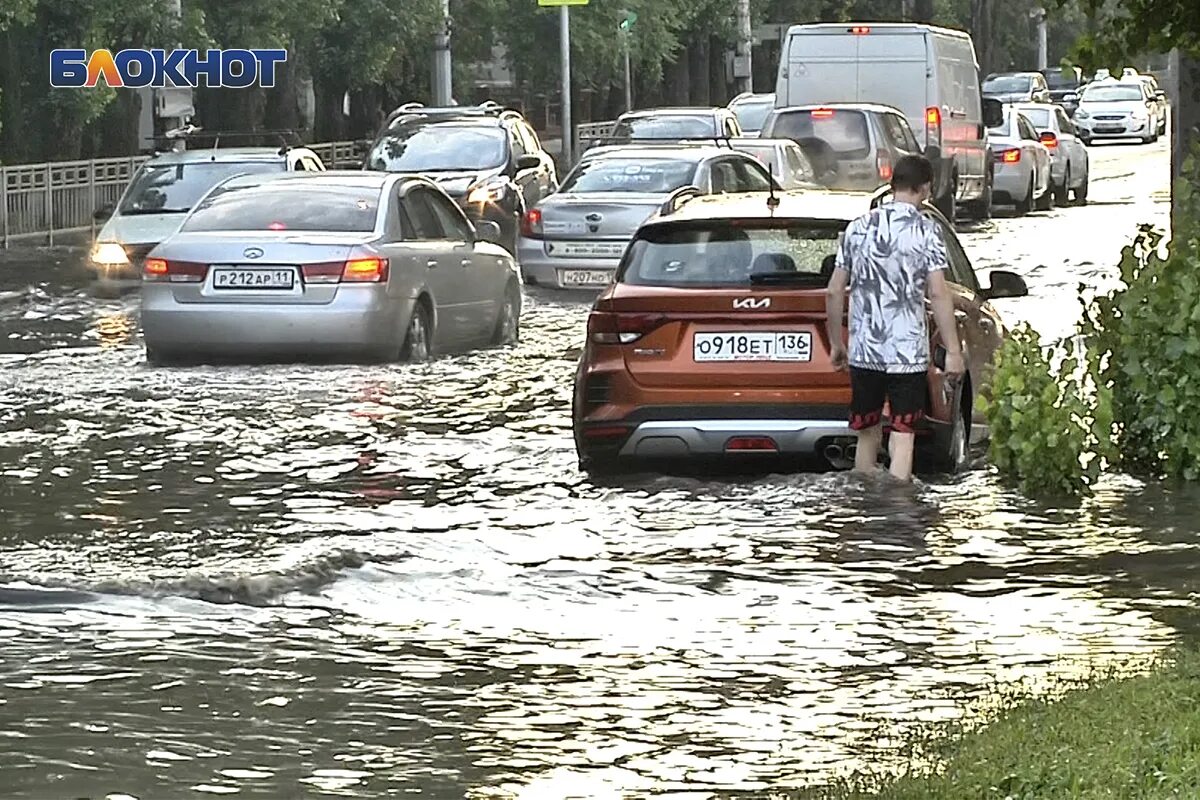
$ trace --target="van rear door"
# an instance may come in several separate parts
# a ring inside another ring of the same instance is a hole
[[[855,65],[858,57],[857,38],[847,33],[847,28],[818,26],[791,34],[789,39],[785,67],[786,71],[781,77],[776,97],[776,106],[780,107],[857,101]]]
[[[855,36],[858,41],[858,60],[857,73],[858,101],[884,104],[897,108],[903,112],[919,141],[924,145],[926,107],[930,105],[928,94],[931,60],[925,32],[917,30],[892,30],[886,29],[871,29],[866,33]]]

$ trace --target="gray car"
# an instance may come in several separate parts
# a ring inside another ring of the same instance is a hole
[[[1051,92],[1045,76],[1040,72],[1030,72],[1015,72],[992,74],[987,77],[982,84],[982,96],[994,98],[1004,103],[1051,103]]]
[[[1065,110],[1061,106],[1044,104],[1023,104],[1014,106],[1035,128],[1043,145],[1048,149],[1051,158],[1052,180],[1055,203],[1061,206],[1069,205],[1072,193],[1076,202],[1081,205],[1086,203],[1088,194],[1090,165],[1088,151]]]
[[[526,214],[518,244],[518,257],[525,283],[560,288],[598,289],[609,283],[636,229],[677,191],[691,186],[706,194],[768,191],[774,184],[765,166],[752,156],[722,146],[663,145],[602,147],[588,151],[583,160],[566,176],[559,190]]]
[[[905,116],[897,109],[884,105],[852,103],[809,105],[775,109],[765,121],[760,137],[774,139],[785,138],[796,141],[810,161],[818,183],[827,188],[870,192],[890,182],[894,164],[904,155],[921,154],[921,148]]]
[[[187,217],[178,232],[154,249],[144,262],[141,316],[148,361],[154,364],[212,356],[252,357],[353,355],[385,360],[424,360],[436,353],[517,340],[521,305],[519,278],[511,255],[490,240],[501,236],[495,222],[481,221],[476,230],[446,193],[425,178],[384,173],[331,171],[318,175],[244,176],[230,179],[212,190]]]
[[[734,138],[742,135],[742,129],[733,111],[722,107],[671,107],[633,111],[623,114],[616,120],[612,136],[615,141],[633,142],[714,138]]]
[[[756,137],[729,140],[733,148],[756,158],[766,166],[771,174],[785,191],[801,189],[822,188],[816,181],[814,169],[805,153],[794,140],[783,138],[769,139]]]

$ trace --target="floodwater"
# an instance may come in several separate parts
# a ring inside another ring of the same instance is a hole
[[[1099,666],[1138,667],[1173,640],[1172,609],[1187,605],[1200,573],[1194,539],[1200,496],[1114,477],[1079,506],[1049,507],[1001,487],[982,458],[961,478],[897,490],[830,473],[690,478],[642,475],[597,484],[577,472],[570,434],[570,385],[588,305],[578,297],[530,292],[521,345],[412,366],[148,368],[139,341],[136,294],[108,301],[90,296],[79,250],[13,250],[0,257],[0,779],[5,798],[423,796],[439,798],[710,797],[716,792],[794,788],[858,768],[887,769],[912,726],[959,718],[975,699],[999,685],[1041,692]],[[1107,285],[1120,249],[1141,222],[1166,223],[1166,149],[1162,146],[1093,149],[1093,204],[984,225],[964,237],[978,268],[1008,266],[1029,277],[1033,297],[998,303],[1011,322],[1030,320],[1050,338],[1070,333],[1076,284]]]

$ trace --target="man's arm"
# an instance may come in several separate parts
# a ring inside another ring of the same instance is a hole
[[[839,370],[846,368],[848,358],[844,342],[844,328],[843,321],[846,290],[850,274],[840,264],[833,272],[826,290],[827,332],[830,344],[831,359],[835,368]]]
[[[944,269],[929,273],[929,292],[935,320],[942,343],[947,352],[944,372],[950,376],[963,375],[965,368],[958,333],[954,304],[950,288],[945,278]]]

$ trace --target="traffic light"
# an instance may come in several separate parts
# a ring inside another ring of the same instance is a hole
[[[618,27],[621,32],[628,33],[631,29],[638,18],[638,16],[635,12],[624,10],[620,12],[621,18]]]

